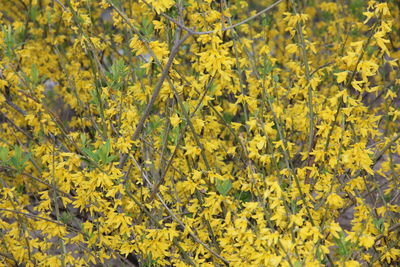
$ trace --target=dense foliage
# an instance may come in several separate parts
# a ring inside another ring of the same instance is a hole
[[[400,227],[400,77],[399,68],[400,46],[400,1],[314,0],[245,1],[240,0],[0,0],[0,266],[42,266],[133,265],[136,257],[141,266],[369,266],[394,266],[400,263],[399,231]]]

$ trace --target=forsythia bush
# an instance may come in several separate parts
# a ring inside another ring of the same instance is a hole
[[[0,266],[133,266],[174,266],[397,266],[400,262],[400,118],[399,69],[400,47],[400,1],[324,0],[285,0],[271,1],[218,0],[0,0]]]

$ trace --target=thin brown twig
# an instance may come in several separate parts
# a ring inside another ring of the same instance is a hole
[[[181,38],[174,46],[171,51],[168,61],[163,70],[162,74],[157,83],[153,91],[153,93],[137,125],[134,133],[131,138],[132,141],[135,141],[139,136],[142,130],[143,130],[144,124],[146,120],[150,114],[151,109],[156,101],[161,89],[163,83],[167,77],[169,73],[170,67],[171,67],[176,54],[177,54],[181,45],[191,34],[187,34]],[[120,169],[122,169],[126,163],[126,161],[128,158],[128,153],[125,153],[122,157],[119,166]]]
[[[34,219],[38,219],[42,220],[56,224],[60,226],[66,226],[66,225],[60,222],[50,219],[36,215],[19,211],[15,210],[6,209],[4,208],[0,208],[0,211],[9,212],[18,214],[33,218]]]
[[[168,76],[171,67],[174,59],[179,50],[180,46],[193,34],[188,33],[181,38],[179,38],[179,33],[174,45],[171,50],[168,60],[166,64],[162,69],[163,69],[161,76],[158,80],[156,84],[151,97],[137,125],[134,133],[131,137],[131,140],[134,141],[138,138],[144,126],[146,120],[150,114],[151,109],[153,106],[160,92],[163,83]],[[129,27],[135,31],[135,33],[140,34],[137,30],[131,23],[128,17],[114,4],[110,0],[108,2],[116,11],[127,23]],[[122,169],[125,165],[129,155],[129,153],[125,153],[121,158],[118,168]],[[162,67],[161,63],[146,42],[144,42],[150,53],[150,54],[156,62],[156,63]]]

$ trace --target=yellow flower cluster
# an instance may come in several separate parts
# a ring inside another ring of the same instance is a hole
[[[123,266],[198,266],[397,266],[400,262],[400,245],[398,241],[400,226],[400,6],[396,0],[381,1],[281,0],[255,1],[233,0],[144,0],[134,1],[112,0],[0,0],[0,266],[89,266],[97,264]]]

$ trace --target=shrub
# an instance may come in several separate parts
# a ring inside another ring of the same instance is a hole
[[[399,185],[400,161],[399,61],[400,35],[398,1],[304,1],[182,0],[99,1],[83,0],[0,0],[0,67],[0,259],[2,265],[47,266],[132,265],[137,259],[142,266],[320,266],[386,266],[399,264]]]

